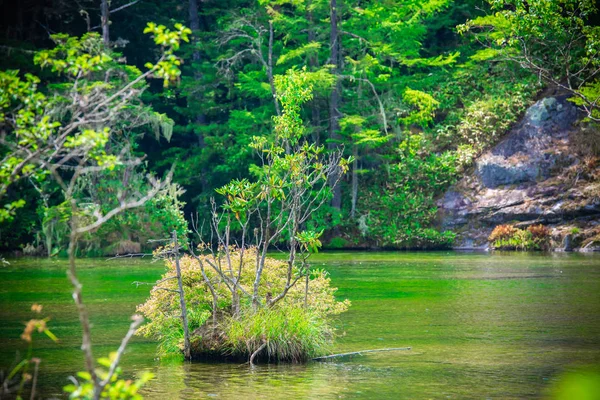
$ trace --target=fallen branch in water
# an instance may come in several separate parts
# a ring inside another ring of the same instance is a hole
[[[251,356],[249,360],[249,363],[251,366],[255,364],[253,362],[255,358],[267,345],[267,344],[265,341]]]
[[[345,353],[335,354],[331,355],[312,358],[312,360],[317,361],[327,359],[347,356],[354,355],[361,355],[365,353],[381,352],[392,351],[407,351],[413,349],[410,347],[403,347],[399,348],[393,348],[375,349],[358,351]]]
[[[106,261],[109,261],[117,259],[125,258],[129,258],[138,257],[142,258],[150,256],[150,257],[154,255],[153,254],[145,253],[130,253],[121,255],[118,254],[112,257],[106,259]]]

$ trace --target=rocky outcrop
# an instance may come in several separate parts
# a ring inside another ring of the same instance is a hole
[[[523,227],[533,224],[543,224],[552,227],[554,247],[568,251],[574,249],[600,250],[600,184],[598,167],[578,156],[573,146],[573,137],[580,133],[577,123],[580,116],[576,107],[567,100],[566,96],[543,98],[528,109],[523,119],[500,143],[477,159],[473,173],[466,176],[450,189],[438,202],[440,224],[442,229],[450,229],[457,233],[457,248],[488,248],[487,237],[496,225],[510,223]]]

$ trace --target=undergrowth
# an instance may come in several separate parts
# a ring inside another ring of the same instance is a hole
[[[532,251],[541,250],[545,251],[549,249],[550,245],[550,230],[542,224],[529,226],[525,229],[520,229],[512,225],[506,224],[496,226],[488,238],[493,249],[502,250],[509,250]]]

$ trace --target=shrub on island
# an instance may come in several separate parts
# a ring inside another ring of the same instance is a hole
[[[235,249],[228,251],[196,256],[185,255],[179,260],[191,335],[192,358],[241,359],[249,360],[253,356],[260,360],[300,362],[327,353],[335,336],[331,319],[346,310],[350,304],[348,300],[337,301],[334,295],[337,289],[331,286],[330,279],[324,270],[307,270],[300,264],[292,269],[292,286],[287,289],[288,285],[288,262],[267,257],[259,287],[258,305],[254,304],[251,294],[255,277],[257,250],[252,247],[243,250]],[[159,340],[159,354],[180,353],[183,349],[183,331],[177,279],[174,260],[166,259],[167,271],[153,288],[147,301],[137,308],[150,321],[138,330],[138,334]],[[233,297],[229,281],[220,274],[230,274],[235,280],[239,275],[239,284]],[[285,291],[285,295],[280,300],[276,299]],[[223,265],[234,266],[231,270]]]

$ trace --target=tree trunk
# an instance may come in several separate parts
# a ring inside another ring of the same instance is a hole
[[[109,12],[110,14],[109,5],[109,0],[102,0],[101,5],[101,19],[102,35],[104,46],[108,47],[110,42],[109,33]]]
[[[304,262],[303,261],[304,266],[306,275],[305,278],[305,284],[304,303],[304,307],[307,311],[308,309],[308,297],[309,289],[310,275],[310,271],[308,263]]]
[[[311,105],[311,122],[313,130],[313,136],[312,134],[313,142],[318,146],[320,143],[320,119],[321,119],[319,106],[314,98]],[[314,19],[313,15],[312,10],[309,3],[307,15],[308,27],[308,43],[316,42],[316,35],[314,27]],[[316,71],[319,65],[318,60],[318,55],[314,53],[309,59],[309,65],[311,71]]]
[[[82,297],[82,285],[78,279],[75,260],[78,237],[76,232],[77,228],[76,216],[76,207],[72,205],[72,219],[70,223],[71,230],[68,250],[69,268],[67,274],[73,287],[73,292],[72,296],[75,302],[77,309],[82,329],[82,343],[81,348],[84,354],[86,369],[89,374],[94,387],[93,394],[93,399],[99,399],[101,392],[99,384],[100,381],[96,373],[95,361],[92,350],[91,329],[88,313]]]
[[[190,28],[195,35],[200,28],[200,23],[198,13],[198,7],[197,0],[189,0],[189,5],[188,10],[189,14]],[[195,49],[193,53],[193,57],[194,61],[199,60],[199,52]],[[198,39],[194,38],[194,42]]]
[[[353,149],[353,157],[354,157],[352,169],[352,187],[351,210],[351,218],[353,219],[355,218],[356,208],[358,193],[358,171],[357,173],[358,165],[358,149],[356,144]]]
[[[179,258],[179,249],[177,236],[177,232],[173,230],[172,236],[173,240],[175,260],[176,272],[178,283],[179,294],[181,311],[181,317],[183,326],[184,334],[184,356],[186,360],[191,360],[191,350],[189,332],[189,328],[187,316],[187,312],[186,305],[183,288],[181,272]]]
[[[279,103],[276,96],[276,91],[274,82],[273,67],[273,45],[274,35],[273,22],[269,20],[269,32],[268,53],[267,70],[267,74],[272,94],[274,102],[275,109],[278,116],[282,115],[281,114]]]
[[[269,33],[268,50],[267,69],[267,73],[270,86],[273,98],[275,109],[277,116],[281,116],[281,112],[279,103],[274,82],[273,65],[273,53],[274,31],[273,24],[272,20],[269,20]],[[290,154],[290,148],[289,141],[285,139],[284,145],[286,154]]]
[[[330,0],[330,18],[331,22],[330,37],[330,46],[331,50],[330,61],[335,67],[333,70],[334,75],[336,75],[336,83],[333,88],[330,97],[329,113],[330,123],[330,138],[331,142],[329,146],[330,151],[339,149],[341,137],[339,121],[341,114],[339,110],[341,103],[341,81],[339,78],[341,71],[341,60],[340,55],[341,49],[338,25],[337,0]],[[341,186],[339,180],[341,171],[338,167],[336,174],[333,174],[330,182],[333,186],[333,196],[331,206],[340,210],[342,202],[342,197]]]
[[[259,306],[259,288],[268,248],[271,240],[270,236],[271,232],[270,233],[272,199],[267,199],[267,213],[265,222],[261,224],[261,236],[262,242],[256,244],[257,248],[260,252],[260,257],[257,257],[257,262],[255,278],[253,285],[253,306],[254,310],[257,310]]]
[[[193,63],[200,64],[201,60],[201,55],[196,46],[198,39],[198,33],[200,30],[200,20],[198,12],[198,0],[188,0],[188,8],[190,28],[192,31],[192,44],[194,48],[192,55]],[[205,166],[203,166],[201,172],[200,177],[202,192],[205,193],[208,191],[208,185],[206,180],[207,172]],[[195,118],[195,123],[198,125],[206,125],[206,117],[204,113],[199,110]],[[201,153],[205,147],[205,142],[204,133],[198,131],[197,136],[198,140],[197,144]],[[202,79],[202,74],[198,69],[194,71],[194,78],[199,85]]]

